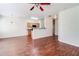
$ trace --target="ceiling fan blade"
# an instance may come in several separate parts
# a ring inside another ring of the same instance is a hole
[[[50,5],[50,3],[39,3],[42,5]]]
[[[45,10],[40,6],[40,10],[43,11]]]
[[[34,9],[34,5],[33,7],[29,10],[33,10]]]

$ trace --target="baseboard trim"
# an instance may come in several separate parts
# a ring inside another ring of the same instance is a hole
[[[12,37],[0,38],[1,39],[5,39],[12,38],[21,37],[26,36],[27,38],[27,35],[22,35],[24,36],[18,36]]]

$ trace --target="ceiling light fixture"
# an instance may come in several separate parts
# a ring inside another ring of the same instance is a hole
[[[31,19],[38,20],[38,18],[36,17],[31,17]]]

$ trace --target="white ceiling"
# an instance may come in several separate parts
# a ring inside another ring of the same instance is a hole
[[[35,8],[35,9],[31,11],[29,10],[33,5],[34,4],[20,3],[7,3],[5,4],[0,4],[0,15],[4,16],[15,17],[24,17],[29,18],[33,16],[35,17],[42,18],[45,16],[49,15],[53,15],[56,14],[61,11],[72,7],[77,6],[79,5],[79,3],[52,3],[51,5],[47,6],[42,6],[44,9],[43,13],[42,11],[41,11],[37,8]]]

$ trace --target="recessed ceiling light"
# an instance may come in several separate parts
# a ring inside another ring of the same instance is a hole
[[[56,19],[57,17],[57,15],[53,15],[55,16],[52,18]]]
[[[38,18],[36,17],[31,17],[31,19],[38,20]]]

